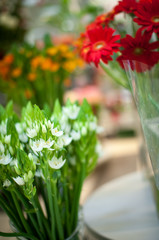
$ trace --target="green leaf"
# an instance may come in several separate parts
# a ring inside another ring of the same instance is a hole
[[[42,110],[45,117],[45,118],[50,119],[51,115],[51,110],[49,105],[47,104],[45,104],[44,107],[44,109]]]
[[[59,116],[61,113],[61,107],[60,103],[58,99],[56,99],[54,107],[53,115],[54,113],[55,118]]]
[[[7,116],[12,116],[13,114],[13,101],[9,101],[9,102],[6,107],[6,110]]]
[[[16,146],[19,140],[18,134],[15,127],[15,124],[12,118],[8,118],[7,125],[7,135],[11,135],[11,144],[12,146]]]

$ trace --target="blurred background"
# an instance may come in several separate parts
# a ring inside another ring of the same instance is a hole
[[[141,159],[141,133],[138,116],[130,92],[118,85],[98,67],[98,69],[91,65],[86,65],[78,55],[74,49],[80,32],[84,31],[85,26],[93,21],[96,16],[110,10],[117,2],[117,0],[20,0],[0,0],[0,103],[5,106],[10,99],[14,99],[15,108],[18,112],[25,103],[30,100],[42,107],[44,106],[44,101],[48,99],[49,107],[53,108],[53,101],[51,97],[57,93],[63,103],[68,97],[73,101],[78,100],[80,103],[85,97],[91,105],[94,112],[97,116],[99,124],[103,129],[99,137],[101,141],[101,155],[96,168],[86,181],[82,193],[81,202],[83,203],[92,192],[104,183],[121,176],[132,172],[137,171],[143,167]],[[9,228],[5,214],[1,210],[0,215],[0,228],[7,232]],[[56,88],[55,92],[47,92],[50,87],[51,83],[52,89]],[[121,24],[125,19],[121,17],[118,22]],[[50,73],[46,74],[49,69]],[[1,240],[6,238],[0,237]]]

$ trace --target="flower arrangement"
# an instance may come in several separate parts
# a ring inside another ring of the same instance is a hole
[[[86,31],[82,33],[79,39],[79,47],[81,55],[85,60],[85,61],[89,63],[93,62],[96,66],[100,65],[105,71],[108,74],[117,82],[124,87],[129,88],[129,84],[125,73],[123,70],[124,66],[123,61],[127,60],[131,60],[131,66],[133,69],[133,61],[140,62],[144,63],[150,69],[159,62],[159,51],[158,53],[159,44],[158,38],[159,34],[159,0],[120,0],[113,10],[107,13],[101,15],[96,18],[94,22],[90,24],[86,27]],[[118,23],[116,17],[118,15],[124,12],[124,15],[127,19],[127,25],[130,20],[131,26],[129,24],[129,30],[132,34],[126,34],[125,27]],[[136,68],[138,72],[142,72],[145,69],[140,69],[140,64]]]
[[[52,43],[52,41],[49,36],[45,36],[44,41],[44,45],[42,48],[38,48],[36,45],[24,44],[20,46],[14,46],[10,52],[0,61],[0,87],[3,92],[7,94],[9,99],[13,99],[17,104],[24,106],[29,99],[33,103],[34,103],[41,107],[46,103],[52,108],[54,104],[56,98],[58,98],[61,104],[63,101],[63,96],[65,87],[69,87],[71,84],[71,73],[73,73],[78,66],[81,67],[84,65],[82,59],[78,56],[73,47],[73,44],[62,44],[64,43],[56,44]]]
[[[81,106],[76,103],[72,104],[69,100],[63,107],[56,101],[53,113],[44,110],[40,110],[37,105],[33,105],[29,102],[25,108],[23,108],[20,120],[13,110],[13,105],[11,101],[6,108],[0,107],[0,206],[6,212],[10,219],[12,226],[16,229],[16,233],[4,233],[0,232],[0,236],[19,236],[34,240],[40,239],[42,240],[46,239],[54,240],[58,239],[63,240],[70,236],[77,226],[80,194],[84,180],[95,166],[99,153],[97,134],[98,130],[96,117],[93,115],[90,107],[85,99]]]

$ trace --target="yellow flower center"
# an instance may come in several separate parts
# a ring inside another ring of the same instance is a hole
[[[97,50],[98,50],[104,47],[105,43],[102,41],[98,42],[94,44],[94,49]]]
[[[159,16],[156,16],[152,17],[152,22],[157,23],[159,23]]]
[[[144,50],[144,49],[138,47],[134,49],[134,54],[137,55],[142,55],[142,54]]]

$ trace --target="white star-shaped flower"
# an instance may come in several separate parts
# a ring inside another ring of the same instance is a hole
[[[52,128],[51,131],[52,135],[58,137],[62,136],[63,135],[63,131],[60,130],[60,131],[56,128]]]
[[[67,115],[69,119],[72,119],[73,120],[77,118],[80,110],[80,106],[79,108],[77,105],[73,105],[68,107],[63,107],[63,113]]]
[[[11,183],[7,178],[3,183],[3,187],[8,187],[12,184]]]
[[[24,179],[23,178],[18,176],[19,177],[14,178],[13,176],[13,179],[17,184],[21,186],[25,184]]]
[[[27,132],[28,133],[26,133],[29,138],[33,138],[37,136],[37,132],[35,128],[33,129],[29,129],[28,127]]]
[[[81,136],[79,130],[78,132],[73,130],[72,129],[71,135],[72,139],[76,141],[78,141],[79,140]]]
[[[5,155],[3,154],[1,155],[0,156],[0,164],[5,165],[9,164],[10,163],[12,159],[10,155],[10,154]]]
[[[55,155],[49,162],[49,166],[53,169],[59,169],[65,164],[66,160],[67,159],[63,160],[62,155],[60,158],[56,158]]]

